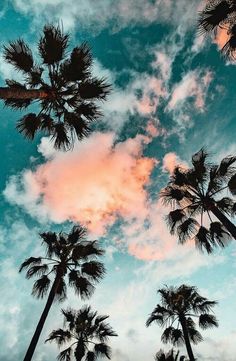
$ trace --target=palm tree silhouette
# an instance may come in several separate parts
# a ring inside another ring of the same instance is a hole
[[[26,138],[33,140],[38,131],[43,131],[46,135],[51,136],[54,143],[55,148],[66,150],[72,148],[76,138],[81,139],[89,134],[91,122],[96,120],[102,114],[95,102],[105,100],[110,91],[110,86],[104,78],[93,77],[91,72],[92,61],[92,57],[90,49],[86,43],[74,48],[69,55],[67,51],[69,38],[69,34],[64,34],[60,27],[56,27],[52,25],[46,25],[43,30],[43,34],[38,43],[38,50],[41,61],[39,65],[34,59],[32,53],[28,45],[21,38],[4,47],[4,57],[6,61],[14,66],[16,70],[20,71],[24,77],[24,82],[19,82],[12,80],[6,80],[7,87],[0,88],[0,98],[5,100],[5,105],[12,107],[14,109],[23,109],[35,102],[39,103],[40,110],[37,114],[31,112],[23,116],[18,122],[16,127]]]
[[[31,257],[25,260],[22,264],[19,271],[27,268],[26,279],[35,276],[39,277],[33,285],[32,294],[38,298],[43,298],[49,292],[46,304],[39,321],[27,351],[25,356],[24,361],[30,361],[32,357],[48,314],[53,302],[57,300],[62,302],[66,297],[66,286],[65,277],[68,276],[68,285],[74,288],[76,294],[82,299],[86,299],[90,297],[95,289],[94,284],[100,280],[105,275],[105,269],[103,264],[97,261],[97,257],[102,256],[104,252],[98,245],[97,241],[86,241],[87,232],[86,229],[80,226],[74,226],[69,234],[48,232],[40,234],[42,240],[42,244],[46,247],[46,257]]]
[[[186,356],[180,356],[180,359],[179,356],[179,351],[175,354],[174,350],[172,349],[166,354],[162,351],[164,350],[160,350],[155,356],[155,361],[184,361],[185,357]]]
[[[94,361],[103,357],[110,359],[111,357],[111,348],[107,345],[108,338],[117,335],[106,321],[104,322],[109,316],[98,315],[97,312],[93,312],[90,306],[86,306],[78,311],[72,309],[62,310],[65,320],[65,324],[67,324],[67,328],[54,330],[46,341],[55,341],[59,347],[69,342],[73,342],[57,356],[59,361],[70,361],[74,348],[74,356],[76,361],[81,361],[82,359],[86,359],[86,361]]]
[[[199,15],[198,26],[200,34],[215,32],[219,28],[226,29],[229,37],[228,40],[221,50],[222,54],[227,58],[231,60],[236,60],[236,56],[235,52],[236,48],[236,0],[208,0],[203,11],[201,11]]]
[[[203,329],[214,327],[218,327],[218,323],[216,317],[209,313],[214,305],[215,306],[217,302],[208,300],[200,295],[195,287],[184,285],[179,286],[181,287],[167,287],[157,290],[161,297],[161,303],[157,305],[146,322],[147,327],[153,322],[155,322],[165,329],[161,337],[162,342],[166,343],[170,342],[174,345],[178,346],[185,343],[189,359],[191,361],[195,361],[191,345],[191,341],[195,344],[203,340],[201,335],[197,330],[195,321],[192,319],[197,317],[199,326]]]
[[[224,247],[231,237],[236,238],[236,227],[227,216],[232,217],[236,210],[236,205],[231,197],[226,197],[218,198],[223,191],[229,189],[232,195],[236,195],[236,168],[232,165],[236,162],[236,157],[230,156],[226,157],[218,164],[209,163],[209,157],[206,150],[202,149],[192,156],[192,162],[193,167],[187,170],[177,166],[170,178],[168,185],[160,192],[164,205],[171,205],[173,209],[166,218],[171,234],[177,234],[180,244],[184,243],[193,236],[196,246],[201,250],[205,249],[210,254],[216,246]],[[211,223],[209,227],[203,222],[207,220]],[[218,221],[212,220],[212,215],[218,219]]]

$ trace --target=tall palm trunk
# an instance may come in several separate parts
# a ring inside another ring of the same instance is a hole
[[[24,361],[31,361],[33,355],[39,339],[41,333],[45,322],[52,304],[58,287],[60,283],[61,279],[60,280],[60,275],[57,275],[54,281],[49,294],[46,304],[39,321],[27,351],[25,357],[24,356]]]
[[[180,319],[181,326],[183,331],[185,342],[186,347],[188,355],[190,361],[195,361],[195,360],[192,349],[189,337],[188,330],[186,325],[186,321],[185,316],[181,315],[179,321]]]
[[[47,97],[48,97],[48,95],[45,91],[37,89],[27,89],[8,87],[0,87],[0,99],[43,99]]]
[[[224,215],[214,203],[212,203],[210,207],[211,212],[215,215],[216,219],[217,217],[218,219],[230,233],[235,240],[236,238],[236,226]]]

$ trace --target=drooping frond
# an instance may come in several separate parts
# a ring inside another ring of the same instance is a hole
[[[163,204],[168,205],[172,205],[177,204],[178,206],[183,199],[184,199],[185,195],[184,189],[183,191],[182,189],[175,187],[169,186],[161,190],[160,195],[163,201]]]
[[[29,267],[37,265],[40,265],[42,261],[42,258],[40,257],[30,257],[26,259],[21,265],[19,271],[20,273],[23,269],[27,269]]]
[[[181,329],[176,328],[174,329],[173,329],[171,337],[171,341],[173,345],[180,346],[184,344],[184,338],[183,333]]]
[[[99,246],[97,241],[92,241],[94,242],[89,242],[81,244],[76,245],[73,249],[72,256],[72,258],[74,261],[83,260],[81,259],[86,260],[90,258],[95,258],[98,256],[103,256],[104,254],[104,250],[102,250]]]
[[[219,222],[211,222],[210,227],[210,232],[212,240],[221,247],[225,247],[227,244],[231,239],[231,234],[228,232],[226,230],[223,225]]]
[[[184,243],[188,240],[195,234],[197,227],[199,227],[199,225],[197,221],[193,218],[189,218],[187,219],[177,227],[177,233],[179,240],[180,243]]]
[[[93,293],[95,289],[91,282],[86,278],[81,276],[80,275],[77,271],[73,270],[69,273],[69,283],[74,289],[76,294],[78,294],[81,298],[82,299],[86,299],[90,297]]]
[[[223,158],[217,170],[217,172],[218,176],[223,177],[227,177],[232,176],[235,172],[236,170],[234,166],[232,166],[236,161],[236,157],[234,156],[229,156],[224,158]]]
[[[69,35],[67,34],[63,34],[63,33],[59,26],[56,27],[51,25],[46,25],[43,30],[43,35],[40,40],[38,46],[39,52],[45,64],[50,65],[57,63],[63,59],[68,42]]]
[[[196,247],[200,250],[202,251],[206,250],[208,254],[212,253],[213,252],[213,248],[212,239],[209,231],[203,226],[201,226],[198,231],[194,238]]]
[[[60,150],[60,149],[65,150],[71,149],[70,148],[71,144],[70,139],[66,125],[63,123],[61,122],[56,124],[55,123],[52,135],[52,140],[54,143],[54,145],[55,149]]]
[[[60,346],[67,342],[71,340],[72,336],[72,335],[69,331],[61,329],[56,329],[58,330],[53,330],[50,334],[48,338],[45,342],[49,342],[56,341],[58,345],[59,346]]]
[[[37,297],[38,298],[43,298],[47,293],[51,282],[47,275],[43,275],[40,279],[36,280],[33,286],[32,293],[32,295]]]
[[[40,118],[34,113],[29,113],[16,122],[18,123],[17,124],[16,127],[20,133],[21,133],[27,138],[31,140],[33,140],[37,131],[40,129],[41,123]]]
[[[69,347],[68,348],[60,352],[57,358],[58,360],[59,361],[71,361],[72,349],[73,348]]]
[[[188,327],[188,331],[190,339],[194,344],[198,344],[199,342],[203,341],[203,338],[199,331],[198,331],[194,328],[192,328]]]
[[[215,316],[211,314],[208,314],[204,313],[206,314],[201,314],[199,317],[199,326],[203,329],[211,328],[214,327],[218,327],[218,322]]]
[[[95,104],[91,102],[83,102],[77,107],[76,108],[76,112],[87,119],[89,121],[93,121],[100,117],[102,114],[98,106]]]
[[[170,326],[166,328],[162,334],[161,339],[161,341],[165,344],[169,342],[172,342],[172,334],[174,329],[175,331],[174,327]]]
[[[206,7],[199,15],[198,25],[200,32],[208,32],[212,31],[223,22],[227,19],[228,16],[231,11],[228,1],[221,1],[217,3],[219,4],[210,4],[206,5]]]
[[[153,311],[149,317],[146,323],[146,325],[147,327],[151,325],[151,323],[155,322],[161,326],[163,326],[168,319],[169,317],[173,316],[173,314],[172,310],[166,308],[158,304]]]
[[[74,226],[71,231],[68,235],[67,240],[68,238],[68,243],[76,245],[75,244],[77,243],[85,240],[87,235],[87,229],[85,227],[79,226]]]
[[[97,357],[105,357],[109,359],[111,358],[111,350],[110,346],[106,345],[108,344],[102,343],[98,343],[100,344],[95,344],[94,349],[94,351]]]
[[[48,270],[48,266],[47,264],[44,264],[40,265],[34,265],[29,268],[26,274],[26,278],[29,279],[34,276],[41,276],[47,272]]]
[[[85,361],[95,361],[96,360],[96,356],[94,352],[92,351],[88,351],[86,355],[86,357]]]
[[[88,136],[91,130],[91,128],[89,127],[87,122],[78,114],[74,112],[65,112],[64,118],[64,122],[67,124],[70,129],[72,133],[72,135],[74,131],[76,135],[79,140],[80,140]]]
[[[56,301],[58,300],[60,302],[64,301],[67,297],[67,287],[65,281],[62,279],[61,279],[58,287],[56,291],[54,300]]]
[[[232,199],[228,197],[223,197],[223,198],[217,201],[216,202],[217,207],[224,213],[228,214],[229,215],[233,214],[232,213],[232,208],[234,203]]]
[[[177,226],[181,223],[186,219],[186,215],[184,211],[181,209],[176,209],[176,210],[169,212],[169,213],[166,217],[166,221],[172,235],[175,231]]]
[[[89,261],[91,262],[86,262],[82,264],[81,271],[83,275],[87,277],[93,281],[97,282],[104,277],[106,271],[104,266],[101,262],[93,261]]]
[[[26,43],[21,39],[18,39],[18,40],[14,42],[10,42],[8,46],[4,46],[4,52],[3,54],[6,61],[14,66],[16,69],[27,73],[30,72],[34,64],[32,53],[30,49]]]

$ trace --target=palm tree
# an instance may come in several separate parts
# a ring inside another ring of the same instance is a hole
[[[205,249],[210,254],[216,246],[224,247],[227,242],[232,238],[236,239],[236,226],[227,218],[234,215],[236,209],[236,205],[231,197],[221,195],[223,191],[229,190],[232,195],[236,195],[236,170],[234,164],[236,160],[236,156],[229,156],[225,158],[218,164],[209,163],[209,157],[206,150],[202,149],[192,156],[192,168],[186,169],[177,166],[170,178],[168,185],[160,192],[164,205],[170,205],[173,209],[166,218],[171,234],[176,234],[181,244],[185,243],[189,238],[194,238],[196,246],[201,250]],[[213,220],[212,215],[218,220]]]
[[[109,316],[98,315],[97,312],[93,312],[89,306],[86,306],[78,311],[70,309],[66,310],[62,310],[65,320],[65,324],[67,324],[67,328],[54,330],[46,341],[56,341],[59,347],[71,341],[70,346],[58,354],[58,361],[70,361],[71,359],[73,349],[74,347],[74,356],[76,361],[81,361],[82,359],[86,359],[86,361],[94,361],[103,357],[110,359],[111,357],[111,348],[107,345],[108,338],[117,335],[113,330],[108,323],[104,322]]]
[[[157,305],[146,322],[147,327],[153,322],[155,322],[165,329],[161,337],[162,342],[166,343],[170,342],[174,345],[178,346],[185,343],[189,359],[191,361],[195,360],[191,346],[191,342],[195,344],[203,340],[201,335],[197,330],[195,321],[192,319],[197,317],[199,326],[203,329],[214,327],[218,327],[218,323],[216,317],[209,313],[214,305],[215,306],[217,302],[208,300],[200,295],[195,287],[184,285],[179,286],[181,287],[167,287],[157,290],[161,297],[161,303]]]
[[[216,32],[218,28],[226,29],[229,36],[229,39],[221,50],[222,54],[227,58],[231,60],[236,60],[236,56],[235,52],[236,48],[236,0],[208,0],[203,11],[201,11],[199,15],[198,26],[200,34],[208,33],[212,32]]]
[[[96,120],[101,114],[96,102],[105,100],[110,91],[110,86],[104,78],[93,77],[91,72],[92,62],[92,57],[90,49],[86,43],[76,47],[68,54],[68,47],[69,35],[64,33],[60,28],[52,25],[46,25],[43,30],[43,34],[38,43],[38,50],[40,59],[40,65],[36,62],[28,45],[21,39],[9,43],[4,49],[4,57],[6,61],[14,66],[16,70],[22,73],[24,80],[23,82],[18,82],[14,80],[6,80],[7,87],[0,88],[0,98],[4,99],[5,105],[12,107],[14,109],[22,109],[27,108],[35,102],[39,104],[40,110],[36,113],[30,112],[22,117],[18,122],[16,127],[26,138],[33,140],[38,131],[43,131],[46,135],[51,136],[54,143],[55,148],[62,149],[70,149],[73,145],[76,138],[81,139],[89,134],[91,122]]]
[[[180,356],[180,359],[179,356],[179,351],[175,354],[173,349],[172,349],[166,354],[162,351],[164,350],[160,350],[155,356],[155,361],[184,361],[185,357],[186,356]]]
[[[46,249],[46,257],[31,257],[25,260],[22,264],[19,271],[27,268],[26,277],[28,279],[34,276],[40,277],[34,283],[32,291],[32,295],[38,298],[42,298],[48,294],[47,301],[29,346],[25,356],[24,361],[30,361],[32,357],[48,314],[53,302],[57,300],[62,302],[66,297],[66,286],[65,277],[68,276],[68,285],[74,288],[76,294],[82,299],[86,299],[90,297],[95,289],[94,284],[100,280],[105,275],[105,269],[102,263],[97,261],[97,257],[102,256],[104,252],[98,245],[97,241],[86,241],[87,234],[86,229],[80,226],[74,226],[69,234],[61,233],[57,234],[53,232],[40,233],[42,243]]]

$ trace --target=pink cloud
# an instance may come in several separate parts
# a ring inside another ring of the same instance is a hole
[[[157,161],[153,159],[142,156],[144,145],[150,142],[151,138],[140,135],[114,145],[115,137],[113,133],[95,133],[88,139],[76,145],[74,151],[66,153],[53,151],[48,139],[42,142],[40,149],[44,156],[49,158],[46,163],[37,167],[35,171],[24,171],[21,179],[12,177],[3,193],[10,202],[23,206],[31,214],[39,219],[44,217],[58,223],[70,220],[86,224],[91,231],[101,234],[120,217],[130,220],[137,218],[145,218],[147,214],[147,192],[144,187],[149,184],[151,173]]]
[[[172,152],[170,152],[165,155],[163,159],[163,166],[162,168],[164,172],[168,172],[168,173],[172,174],[176,166],[179,165],[183,168],[186,169],[187,167],[187,163],[186,163],[180,159],[176,153]]]
[[[191,71],[185,75],[182,79],[173,89],[172,94],[170,100],[168,104],[168,110],[174,110],[179,107],[183,106],[183,104],[190,98],[195,98],[194,104],[196,109],[200,111],[204,111],[206,94],[210,83],[212,80],[212,73],[208,71],[203,72]]]

